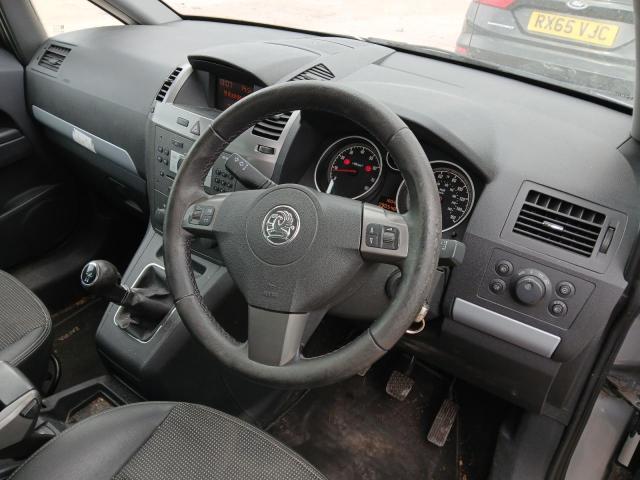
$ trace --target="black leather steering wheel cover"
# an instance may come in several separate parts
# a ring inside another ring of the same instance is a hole
[[[437,267],[441,228],[440,202],[434,176],[422,147],[403,121],[386,106],[346,86],[327,82],[304,81],[281,84],[263,89],[238,102],[221,114],[194,145],[176,177],[169,199],[164,227],[165,264],[169,286],[176,301],[176,307],[184,323],[198,341],[226,366],[267,385],[294,388],[306,388],[334,383],[368,367],[397,343],[415,317],[427,296]],[[347,345],[324,356],[300,360],[281,366],[269,366],[250,360],[246,353],[246,345],[238,343],[217,323],[204,303],[196,285],[190,258],[192,236],[182,228],[183,216],[188,206],[202,196],[202,184],[214,161],[235,138],[260,120],[278,113],[296,110],[311,110],[328,112],[350,119],[361,126],[391,153],[406,180],[412,209],[406,216],[410,232],[408,255],[402,266],[403,278],[397,294],[387,310],[369,329]]]

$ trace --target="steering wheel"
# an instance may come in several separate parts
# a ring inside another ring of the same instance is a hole
[[[176,176],[168,204],[164,227],[164,253],[168,283],[179,315],[191,333],[211,354],[228,367],[263,384],[285,388],[308,388],[337,382],[367,368],[396,344],[424,307],[437,265],[441,234],[440,200],[432,170],[420,143],[402,120],[383,104],[350,88],[327,82],[304,81],[286,83],[264,88],[239,101],[219,115],[193,146]],[[411,208],[408,214],[400,215],[369,204],[319,192],[301,185],[285,184],[262,190],[250,190],[214,195],[204,192],[204,181],[215,160],[236,137],[259,121],[276,114],[296,110],[324,111],[350,119],[369,132],[392,155],[406,182]],[[336,301],[352,293],[375,263],[396,264],[402,272],[402,278],[394,298],[384,313],[371,324],[368,329],[343,347],[322,356],[307,358],[301,354],[301,345]],[[195,237],[216,237],[227,270],[248,304],[248,341],[240,342],[229,335],[214,318],[200,295],[191,262],[191,243]]]

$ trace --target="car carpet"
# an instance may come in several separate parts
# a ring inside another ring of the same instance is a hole
[[[104,300],[86,297],[52,316],[53,324],[53,351],[61,365],[61,376],[56,391],[60,391],[89,379],[105,374],[106,370],[98,356],[95,339],[97,329],[107,304]]]
[[[296,451],[326,475],[329,480],[436,479],[463,479],[468,480],[488,477],[500,422],[506,410],[505,403],[486,393],[459,381],[451,387],[449,378],[417,365],[409,375],[416,381],[413,389],[403,402],[386,395],[385,386],[388,377],[398,364],[397,360],[382,359],[363,377],[357,376],[335,385],[312,390],[270,427],[270,433]],[[460,406],[460,412],[447,440],[442,448],[427,442],[427,434],[443,400],[451,395]]]

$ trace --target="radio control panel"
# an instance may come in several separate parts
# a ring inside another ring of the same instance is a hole
[[[192,140],[160,127],[156,127],[156,135],[154,149],[154,189],[162,194],[168,196],[171,190],[175,178],[190,148],[196,142]],[[234,191],[240,187],[235,179],[224,167],[230,153],[224,151],[215,162],[204,181],[205,191],[212,194]]]

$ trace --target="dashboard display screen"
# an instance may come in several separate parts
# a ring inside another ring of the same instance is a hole
[[[224,110],[251,93],[255,90],[254,86],[247,84],[218,77],[217,80],[215,97],[216,109]]]

